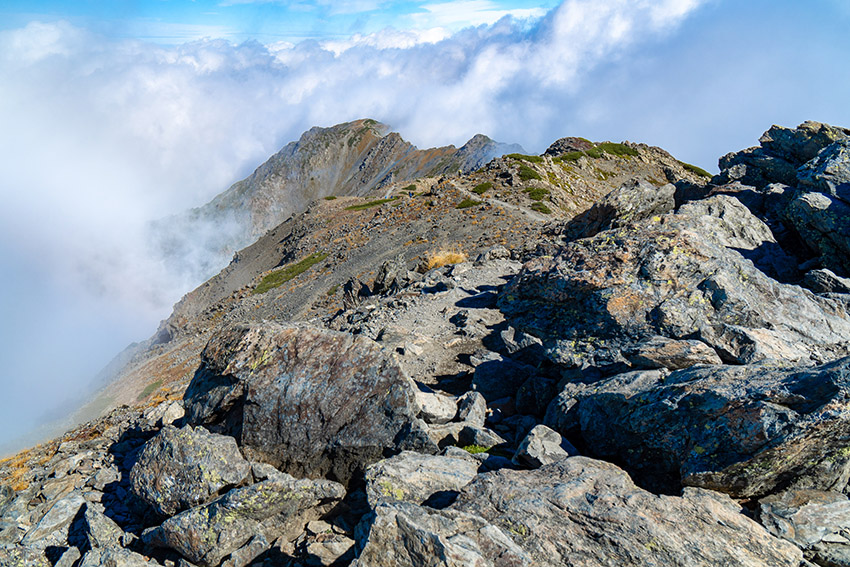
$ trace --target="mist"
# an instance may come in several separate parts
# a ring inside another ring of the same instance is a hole
[[[201,250],[188,246],[183,270],[170,269],[149,245],[146,233],[152,222],[207,202],[309,128],[367,117],[385,122],[417,146],[460,145],[478,132],[540,153],[559,136],[578,135],[595,140],[633,140],[662,146],[679,158],[713,171],[719,155],[751,145],[773,122],[793,126],[808,118],[850,126],[850,77],[840,72],[850,55],[850,40],[845,32],[850,14],[834,2],[814,2],[777,11],[770,2],[567,0],[541,18],[511,19],[449,33],[442,30],[390,30],[343,40],[269,44],[208,39],[172,46],[106,38],[63,21],[37,22],[0,33],[0,171],[3,205],[0,209],[0,304],[4,323],[0,341],[4,395],[0,401],[0,445],[32,430],[60,407],[87,395],[95,374],[128,344],[151,336],[176,301],[215,270]]]

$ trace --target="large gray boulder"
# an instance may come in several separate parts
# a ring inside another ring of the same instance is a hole
[[[589,385],[569,383],[547,410],[546,424],[563,433],[579,433],[594,456],[618,459],[643,483],[659,490],[672,490],[679,483],[722,491],[738,498],[760,497],[788,488],[844,491],[850,479],[850,410],[845,401],[850,395],[850,356],[819,367],[782,369],[767,365],[727,366],[700,366],[669,373],[650,371],[628,373]]]
[[[548,359],[565,366],[580,368],[595,367],[610,374],[638,366],[639,362],[623,356],[651,337],[702,341],[726,362],[744,364],[767,360],[778,364],[815,363],[832,360],[849,352],[850,318],[842,303],[817,296],[796,286],[781,284],[766,275],[739,252],[771,242],[768,229],[733,198],[718,195],[679,214],[664,215],[569,243],[556,256],[532,259],[500,294],[499,305],[511,324],[543,340]],[[674,367],[681,366],[680,359],[674,361]]]
[[[228,489],[243,482],[250,473],[250,465],[241,454],[234,438],[207,432],[204,428],[187,426],[179,429],[169,425],[165,427],[154,437],[146,443],[130,473],[130,479],[133,492],[163,516],[171,516],[179,512],[210,501]]]
[[[784,211],[784,219],[790,223],[805,243],[819,258],[821,266],[844,276],[850,275],[850,204],[826,193],[814,192],[803,192],[797,194]]]
[[[421,505],[436,494],[438,498],[442,496],[444,501],[448,500],[475,477],[480,463],[470,456],[462,457],[425,455],[413,452],[403,452],[398,455],[371,465],[366,472],[366,490],[370,506],[374,507],[384,501],[405,501]]]
[[[798,567],[803,555],[794,545],[771,536],[765,529],[742,514],[740,506],[726,496],[700,489],[687,489],[682,497],[656,496],[635,486],[626,473],[612,464],[574,456],[534,471],[501,471],[479,475],[448,509],[439,511],[402,502],[383,504],[376,509],[371,525],[357,533],[362,552],[355,564],[359,567],[455,566],[466,565],[489,566],[513,565],[526,566],[580,565],[584,567],[664,565],[697,567],[718,565]]]
[[[799,169],[797,175],[800,185],[828,195],[850,205],[850,138],[837,141],[825,148],[813,159]]]
[[[218,566],[223,559],[250,541],[256,534],[261,533],[270,541],[282,535],[290,536],[297,535],[308,521],[318,519],[345,495],[344,487],[332,481],[296,480],[285,474],[278,475],[248,487],[235,489],[209,504],[188,510],[168,519],[160,526],[146,533],[144,539],[148,545],[171,548],[193,563],[206,567]]]
[[[201,366],[184,397],[189,422],[206,426],[235,436],[247,458],[271,464],[298,477],[330,477],[346,484],[355,472],[384,457],[386,452],[406,449],[435,454],[439,448],[428,437],[426,425],[418,418],[413,385],[390,353],[368,339],[343,333],[302,326],[267,323],[226,328],[211,339],[203,352]]]

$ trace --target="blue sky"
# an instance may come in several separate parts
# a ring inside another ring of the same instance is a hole
[[[264,43],[284,41],[295,42],[307,39],[340,39],[356,34],[370,34],[389,27],[400,29],[423,29],[441,28],[449,32],[469,26],[494,23],[505,15],[540,18],[558,2],[471,0],[456,2],[427,1],[412,2],[372,0],[318,1],[231,0],[227,1],[198,0],[118,1],[110,1],[8,0],[0,10],[0,20],[5,28],[20,27],[33,20],[48,22],[62,20],[112,38],[139,39],[166,44],[172,44],[212,37],[237,42],[253,39]]]
[[[93,375],[129,342],[149,337],[181,296],[205,278],[193,268],[203,259],[187,255],[183,273],[169,272],[147,245],[145,229],[151,221],[205,203],[307,129],[367,117],[387,123],[419,147],[463,143],[479,132],[539,154],[558,137],[574,135],[596,140],[629,140],[663,147],[680,159],[714,171],[721,155],[756,144],[759,136],[773,124],[793,126],[810,119],[850,127],[850,1],[838,0],[568,0],[541,3],[474,0],[459,2],[403,2],[368,0],[295,2],[211,1],[5,1],[0,4],[0,310],[0,384],[0,443],[36,425],[51,408],[83,393]]]

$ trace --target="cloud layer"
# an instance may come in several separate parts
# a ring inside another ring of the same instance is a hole
[[[773,16],[771,32],[758,32],[766,0],[744,7],[691,0],[567,0],[540,19],[510,18],[451,34],[444,30],[391,30],[339,40],[264,45],[251,41],[236,45],[220,40],[203,40],[172,47],[106,39],[66,23],[32,23],[20,29],[0,33],[0,163],[4,205],[0,210],[0,260],[4,265],[0,303],[9,323],[0,336],[3,382],[11,393],[0,404],[0,430],[17,433],[39,420],[41,408],[26,404],[36,398],[44,409],[72,395],[128,341],[149,336],[180,295],[198,283],[196,275],[174,277],[148,251],[143,238],[145,223],[208,201],[307,128],[370,116],[388,123],[420,147],[463,142],[478,132],[540,152],[558,136],[580,135],[594,139],[630,139],[662,145],[682,159],[710,168],[721,153],[749,145],[773,122],[796,123],[808,118],[847,122],[848,80],[816,75],[845,60],[849,51],[839,16],[831,29],[807,36],[807,47],[774,43],[768,55],[755,49],[769,34],[823,26],[828,17]],[[804,86],[787,70],[804,61],[811,73]]]

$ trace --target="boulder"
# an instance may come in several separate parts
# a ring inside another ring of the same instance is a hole
[[[816,544],[824,542],[850,544],[849,540],[840,535],[841,532],[850,532],[850,501],[845,494],[815,490],[790,490],[782,493],[769,496],[759,501],[759,521],[774,535],[789,540],[804,549],[810,549]]]
[[[821,266],[844,276],[850,275],[850,205],[835,197],[820,192],[806,192],[797,194],[784,211],[784,218],[796,231],[808,247],[818,256]]]
[[[217,566],[229,555],[242,547],[260,532],[269,540],[283,535],[292,536],[300,532],[308,521],[319,518],[346,494],[341,485],[331,481],[296,480],[287,475],[282,474],[247,487],[235,489],[209,504],[188,510],[168,519],[160,526],[144,533],[146,544],[173,549],[193,563],[206,567]]]
[[[542,339],[548,359],[567,368],[595,368],[609,375],[628,370],[633,365],[622,353],[633,351],[641,341],[659,336],[675,340],[699,340],[713,350],[725,361],[744,364],[767,360],[786,365],[798,362],[816,363],[832,360],[850,351],[850,318],[843,303],[816,296],[796,286],[781,284],[764,274],[739,252],[723,244],[757,245],[760,222],[732,198],[716,196],[718,218],[685,214],[665,215],[569,243],[555,256],[532,259],[500,293],[499,306],[511,324]],[[720,212],[732,209],[754,226],[752,231],[742,232]]]
[[[370,506],[374,508],[381,502],[405,501],[420,504],[433,499],[429,504],[450,503],[455,495],[477,475],[478,463],[474,459],[446,456],[423,455],[415,452],[403,452],[398,455],[371,465],[366,471],[366,490]]]
[[[509,396],[514,396],[519,388],[525,381],[536,373],[536,369],[528,365],[506,358],[501,357],[496,360],[488,360],[475,367],[472,383],[473,390],[478,392],[487,400],[494,400]]]
[[[453,420],[458,411],[457,400],[451,396],[430,391],[423,391],[421,386],[415,392],[416,401],[420,409],[419,416],[428,424],[444,424]]]
[[[578,137],[565,137],[557,140],[548,147],[544,154],[547,156],[557,157],[569,152],[590,150],[594,147],[593,143],[586,139]]]
[[[117,548],[111,548],[106,550],[96,549],[89,550],[83,557],[79,564],[79,567],[159,567],[160,563],[127,549]]]
[[[641,483],[659,491],[676,490],[679,483],[721,491],[738,498],[756,498],[790,488],[844,491],[850,479],[850,411],[845,401],[850,395],[850,356],[822,366],[783,369],[768,365],[726,366],[697,366],[667,374],[661,371],[631,372],[592,384],[568,384],[548,409],[545,424],[562,433],[579,433],[592,455],[621,461]]]
[[[553,463],[571,456],[578,456],[578,451],[571,444],[555,431],[544,425],[537,425],[528,433],[519,445],[512,460],[514,464],[526,466],[530,468],[536,468]]]
[[[818,269],[807,272],[801,284],[816,293],[837,293],[850,294],[850,278],[843,278],[838,276],[831,271],[826,269]]]
[[[760,146],[770,153],[795,164],[802,164],[814,158],[824,148],[839,140],[850,138],[850,130],[812,121],[806,121],[794,129],[774,125],[759,138]]]
[[[67,543],[70,526],[87,502],[80,491],[74,491],[52,504],[44,515],[25,535],[21,543],[25,546],[40,549],[44,549],[50,546],[62,546]]]
[[[626,473],[612,464],[574,456],[533,471],[500,471],[480,475],[462,491],[457,501],[445,510],[434,510],[404,502],[384,503],[377,507],[370,523],[363,524],[356,534],[362,551],[354,566],[378,566],[520,565],[525,566],[580,565],[586,567],[664,565],[711,566],[722,565],[798,567],[803,555],[794,545],[771,536],[765,529],[742,514],[740,506],[726,496],[700,489],[687,489],[682,497],[656,496],[635,486]]]
[[[658,188],[642,179],[632,179],[606,195],[587,210],[573,218],[566,227],[566,238],[571,239],[589,237],[602,231],[623,226],[632,222],[671,212],[675,206],[675,186],[670,183]]]
[[[21,546],[15,546],[10,548],[0,548],[0,565],[11,567],[51,567],[51,562],[45,557],[44,551]]]
[[[271,464],[298,477],[331,477],[346,484],[355,472],[384,457],[386,453],[410,449],[433,454],[439,450],[428,436],[426,425],[418,417],[414,386],[391,354],[367,338],[305,326],[268,323],[228,327],[213,337],[203,351],[201,365],[185,395],[188,422],[200,424],[235,436],[247,458]]]
[[[850,205],[850,137],[835,142],[822,150],[816,157],[801,167],[797,172],[797,176],[800,186],[826,194],[845,203]]]
[[[701,341],[695,340],[676,340],[658,336],[653,336],[638,342],[623,354],[633,366],[639,368],[666,368],[672,370],[682,369],[699,364],[722,364],[721,359],[713,349]]]
[[[179,512],[210,501],[228,489],[243,482],[250,473],[250,465],[241,454],[234,438],[210,433],[201,427],[184,426],[181,430],[169,425],[146,443],[130,473],[130,480],[134,493],[164,516],[171,516]]]

